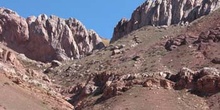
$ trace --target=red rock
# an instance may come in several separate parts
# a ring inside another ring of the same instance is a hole
[[[187,88],[188,89],[193,87],[194,85],[194,84],[193,80],[195,72],[187,68],[182,68],[176,76],[177,80],[176,85],[175,85],[177,89],[182,89]]]
[[[220,86],[219,88],[220,83],[219,80],[220,82],[220,77],[215,76],[211,75],[207,75],[203,77],[199,79],[198,78],[197,85],[197,90],[203,93],[209,94],[212,93],[216,93],[220,91]]]
[[[220,40],[220,29],[216,28],[218,29],[210,29],[206,31],[201,33],[199,36],[198,41],[201,42],[211,42],[209,41],[215,42],[219,42]]]
[[[176,37],[167,41],[165,45],[165,49],[169,50],[170,51],[177,48],[179,46],[188,44],[187,43],[187,37],[189,36],[184,35],[180,35]]]
[[[15,12],[11,10],[2,8],[0,8],[0,31],[1,29],[0,35],[5,41],[9,43],[9,45],[21,45],[26,42],[29,38],[28,24],[27,24],[25,19],[21,17]]]
[[[123,91],[124,93],[126,91],[131,87],[124,85],[126,84],[122,81],[117,81],[110,84],[111,85],[106,85],[104,90],[103,93],[102,98],[107,99],[113,97],[117,95],[121,95]]]
[[[220,76],[220,75],[219,71],[215,68],[207,67],[205,67],[203,68],[196,73],[198,74],[194,75],[198,78],[201,78],[207,75]]]
[[[4,62],[8,61],[13,65],[19,67],[23,66],[22,65],[18,59],[17,58],[15,54],[15,53],[12,52],[7,49],[3,48],[0,47],[0,58],[4,60],[2,61],[6,61]]]
[[[86,55],[96,49],[100,49],[104,47],[102,40],[96,32],[92,30],[87,30],[83,24],[79,21],[75,19],[70,19],[66,20],[55,16],[50,16],[49,18],[43,14],[36,17],[32,16],[25,19],[21,17],[16,13],[8,9],[0,8],[0,36],[1,40],[7,43],[11,48],[24,54],[28,57],[32,59],[45,62],[55,60],[67,60],[75,58],[79,58]]]
[[[166,89],[173,89],[174,85],[174,83],[170,81],[165,79],[161,79],[160,82],[160,86]]]

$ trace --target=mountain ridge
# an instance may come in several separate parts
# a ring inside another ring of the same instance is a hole
[[[26,19],[21,17],[15,12],[9,9],[0,8],[0,20],[1,18],[0,27],[0,31],[1,41],[6,43],[10,47],[24,54],[30,58],[40,61],[64,60],[78,58],[85,56],[89,53],[96,49],[100,49],[104,47],[102,40],[96,32],[92,30],[87,30],[81,22],[76,19],[72,18],[66,20],[53,15],[48,17],[44,14],[39,15],[38,17],[32,16]]]
[[[132,14],[130,20],[124,18],[120,20],[114,29],[113,36],[110,42],[113,42],[119,39],[125,35],[144,26],[150,25],[153,26],[158,26],[167,25],[167,26],[176,24],[187,25],[194,20],[200,17],[208,14],[213,11],[214,11],[220,7],[220,1],[218,0],[146,0],[143,4],[138,7]]]

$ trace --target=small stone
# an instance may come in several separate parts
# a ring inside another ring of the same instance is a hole
[[[62,65],[62,63],[56,60],[53,60],[51,63],[51,67],[57,67]]]
[[[153,82],[150,80],[146,81],[143,85],[143,87],[152,87],[153,86]]]
[[[119,47],[119,49],[121,49],[125,47],[127,45],[121,44]]]
[[[140,60],[141,57],[137,55],[133,57],[132,60],[136,61]]]
[[[51,82],[51,81],[47,75],[44,75],[42,78],[42,80],[49,82]]]
[[[84,77],[84,75],[83,74],[79,74],[79,77]]]
[[[20,84],[22,83],[21,79],[16,77],[16,78],[13,79],[13,82],[19,85]]]
[[[120,54],[122,52],[118,49],[116,49],[112,51],[112,55]]]

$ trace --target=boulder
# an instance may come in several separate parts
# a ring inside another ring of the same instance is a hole
[[[197,41],[200,42],[211,42],[209,41],[215,42],[219,42],[220,40],[220,27],[218,27],[214,29],[210,29],[206,31],[200,33],[199,37]]]
[[[112,84],[106,83],[105,88],[103,91],[102,97],[103,99],[107,99],[113,97],[117,95],[121,95],[123,91],[124,93],[126,91],[131,87],[127,86],[126,85],[123,81],[116,81],[114,82],[110,83]]]
[[[156,87],[159,86],[157,85],[161,83],[159,83],[160,81],[159,80],[152,78],[153,79],[148,79],[144,82],[143,83],[143,87]]]
[[[84,88],[83,87],[82,94],[86,96],[90,95],[96,91],[97,87],[91,84],[87,84]]]
[[[14,54],[16,53],[14,53],[8,49],[4,48],[1,48],[0,46],[0,59],[5,62],[7,61],[11,63],[13,65],[18,67],[22,67],[22,65],[19,60],[18,60],[16,55]]]
[[[186,89],[193,88],[194,84],[194,78],[193,80],[195,72],[189,69],[184,67],[184,68],[181,69],[176,76],[176,86],[175,84],[176,88],[177,89],[181,89],[188,88]]]
[[[181,69],[179,73],[175,76],[176,78],[175,89],[187,89],[195,92],[199,94],[197,95],[211,95],[216,93],[220,91],[220,78],[219,71],[217,69],[208,67],[205,67],[200,70],[197,71],[193,71],[187,68],[185,68]]]
[[[7,60],[11,62],[11,64],[15,65],[16,66],[22,66],[22,63],[21,65],[15,54],[9,51],[7,56]]]
[[[197,91],[198,91],[204,94],[209,94],[216,93],[220,91],[220,77],[212,75],[207,75],[203,77],[199,79],[198,78],[197,85]]]
[[[208,75],[216,76],[219,77],[220,75],[219,71],[215,68],[207,67],[205,67],[203,68],[196,73],[198,74],[195,74],[195,78],[197,78],[198,79]]]
[[[220,58],[216,57],[214,59],[213,58],[211,62],[215,64],[220,64]]]
[[[145,87],[162,87],[166,89],[173,89],[174,85],[174,83],[173,82],[166,79],[162,79],[152,78],[148,78],[147,80],[143,82],[142,86]]]
[[[185,35],[180,35],[176,37],[168,40],[165,45],[165,49],[170,51],[175,49],[180,46],[188,44],[187,43],[187,36]]]
[[[63,65],[62,64],[62,63],[56,60],[53,60],[51,63],[51,67],[55,67]]]
[[[112,55],[120,54],[121,52],[121,50],[117,49],[116,49],[112,51]]]
[[[139,61],[141,58],[141,56],[137,55],[133,57],[132,60],[137,61]]]

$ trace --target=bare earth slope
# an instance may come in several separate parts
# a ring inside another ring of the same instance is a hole
[[[218,93],[219,89],[218,83],[219,76],[213,71],[219,71],[219,64],[213,62],[214,59],[219,57],[219,40],[218,35],[220,23],[220,9],[211,14],[203,17],[193,22],[187,26],[163,26],[155,27],[147,26],[139,29],[125,36],[104,49],[100,51],[95,52],[89,56],[79,60],[63,62],[62,66],[50,68],[45,72],[58,84],[63,85],[61,92],[65,96],[70,97],[69,101],[79,110],[84,109],[89,109],[100,110],[107,109],[111,110],[116,109],[128,110],[139,109],[153,109],[157,110],[161,109],[174,110],[183,110],[187,109],[191,110],[212,109],[216,110],[219,109],[218,103],[219,97]],[[184,66],[192,70],[182,70],[181,70]],[[178,78],[181,74],[186,76]],[[210,68],[212,67],[217,68],[217,70]],[[217,58],[215,62],[219,62]],[[204,37],[203,33],[206,33]],[[194,70],[196,72],[190,72]],[[209,71],[208,73],[203,71]],[[176,78],[169,77],[172,76]]]
[[[48,107],[39,99],[34,96],[31,95],[31,91],[26,91],[21,88],[15,84],[14,84],[7,78],[1,73],[0,76],[0,83],[1,87],[0,96],[0,105],[6,110],[52,110],[52,109]]]
[[[201,98],[194,95],[188,93],[171,90],[169,90],[161,88],[156,88],[152,89],[140,87],[133,87],[133,88],[122,95],[114,97],[102,103],[95,105],[91,108],[87,108],[87,109],[102,110],[147,110],[145,109],[152,110],[206,110],[208,107],[204,100]]]
[[[73,106],[67,103],[59,93],[55,92],[53,88],[52,89],[53,85],[48,77],[39,71],[34,69],[26,66],[31,64],[36,65],[41,65],[42,63],[31,60],[21,54],[19,54],[10,49],[6,47],[0,43],[0,97],[0,110],[58,110],[69,110],[73,109]]]
[[[0,84],[1,88],[0,93],[0,109],[13,110],[13,109],[48,110],[52,109],[57,110],[135,110],[159,110],[163,109],[168,110],[220,110],[220,99],[220,74],[219,70],[220,66],[220,53],[219,49],[220,35],[220,10],[217,10],[211,14],[202,17],[188,25],[178,26],[179,25],[163,26],[146,26],[131,32],[119,40],[100,50],[95,50],[90,53],[84,58],[73,60],[66,60],[61,62],[54,60],[49,63],[43,63],[34,61],[27,58],[23,54],[19,54],[8,48],[4,45],[0,45]]]

